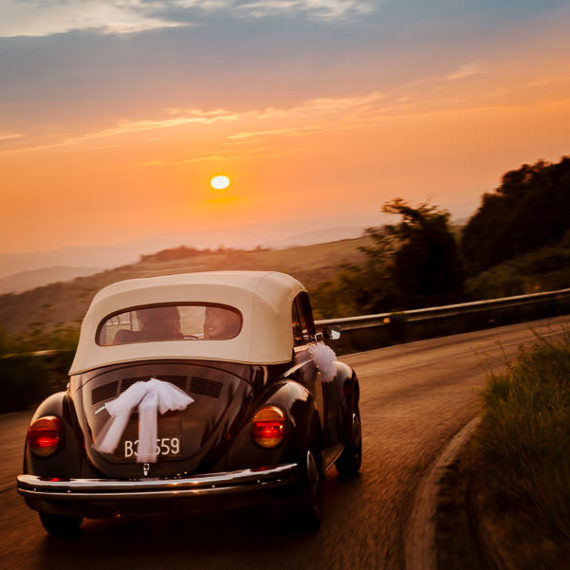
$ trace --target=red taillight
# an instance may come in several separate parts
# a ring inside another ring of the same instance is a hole
[[[60,419],[55,416],[45,416],[36,420],[29,426],[27,434],[27,441],[31,451],[37,456],[42,457],[46,457],[56,452],[60,445],[63,439],[63,427]]]
[[[262,447],[267,448],[272,448],[278,446],[283,440],[285,436],[286,420],[285,414],[282,410],[275,406],[266,406],[258,411],[255,415],[252,422],[252,435],[255,442]]]

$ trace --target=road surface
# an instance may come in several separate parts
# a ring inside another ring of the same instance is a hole
[[[0,568],[76,568],[81,570],[110,568],[163,569],[195,568],[204,569],[287,569],[324,568],[328,570],[353,568],[402,570],[404,566],[404,539],[416,489],[431,465],[454,435],[479,412],[480,391],[490,370],[502,370],[506,358],[514,358],[519,346],[535,338],[528,325],[514,325],[495,329],[405,344],[352,355],[342,358],[356,368],[361,384],[361,408],[364,436],[363,466],[361,475],[352,481],[339,481],[334,470],[330,471],[324,485],[325,518],[319,532],[311,535],[298,534],[280,524],[278,514],[256,509],[178,520],[158,520],[147,522],[127,520],[85,521],[81,536],[71,539],[56,539],[45,534],[35,513],[26,507],[14,489],[14,479],[20,468],[23,439],[31,412],[0,415],[0,448]],[[532,324],[544,334],[553,336],[567,319]]]

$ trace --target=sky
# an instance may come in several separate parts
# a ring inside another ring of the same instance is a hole
[[[570,153],[570,2],[553,0],[265,0],[0,0],[0,253],[43,251],[74,245],[110,244],[171,232],[234,230],[237,237],[252,224],[266,223],[268,236],[289,226],[311,230],[326,225],[365,227],[387,221],[380,207],[397,196],[416,204],[428,201],[463,219],[475,213],[483,193],[495,190],[505,172],[542,159],[554,163]],[[208,181],[221,173],[232,179],[228,189],[214,190]]]

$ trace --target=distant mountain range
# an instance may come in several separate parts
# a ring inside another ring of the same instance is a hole
[[[77,267],[55,266],[47,268],[23,271],[0,279],[0,295],[8,293],[18,293],[52,283],[60,281],[68,281],[80,277],[91,275],[102,270],[102,268],[92,267]]]
[[[12,337],[21,336],[37,345],[38,335],[49,335],[67,327],[76,327],[81,320],[93,296],[102,288],[112,283],[126,279],[201,271],[245,269],[267,271],[282,271],[299,279],[309,290],[313,290],[336,274],[344,264],[360,264],[363,254],[359,247],[370,245],[370,238],[360,237],[331,242],[283,248],[254,248],[247,250],[226,247],[200,251],[187,256],[192,249],[176,247],[171,251],[174,255],[146,255],[140,261],[65,281],[60,278],[66,268],[55,268],[56,272],[50,275],[47,271],[30,271],[49,279],[51,283],[15,294],[0,295],[0,330]]]
[[[259,245],[275,249],[287,247],[308,245],[358,237],[363,233],[362,227],[331,227],[295,233],[296,224],[290,222],[281,227],[278,223],[270,235],[266,224],[237,228],[229,228],[215,232],[182,232],[155,235],[117,244],[81,247],[73,246],[48,251],[10,254],[0,254],[0,295],[12,292],[20,292],[58,281],[64,281],[93,274],[100,271],[138,262],[142,255],[147,255],[165,249],[184,245],[200,249],[224,247],[252,249]],[[275,236],[269,239],[268,235]]]

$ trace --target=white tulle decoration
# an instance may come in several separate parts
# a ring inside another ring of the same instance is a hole
[[[106,403],[104,407],[111,416],[95,440],[94,445],[96,450],[102,453],[113,453],[117,447],[129,420],[135,408],[138,407],[139,417],[139,438],[137,462],[142,463],[155,463],[157,458],[156,449],[158,413],[163,414],[168,411],[183,410],[195,400],[178,387],[168,382],[152,378],[148,381],[140,381],[135,383],[118,397],[110,402]]]
[[[335,377],[337,372],[335,363],[336,361],[336,355],[330,347],[321,342],[319,342],[309,348],[310,353],[313,360],[320,371],[322,382],[331,382]]]

